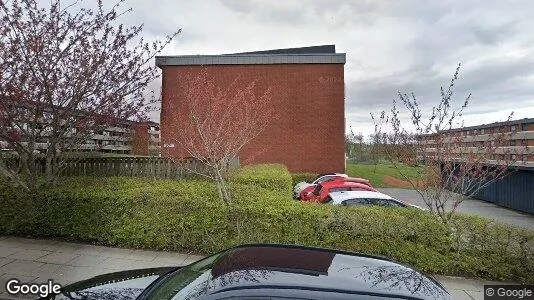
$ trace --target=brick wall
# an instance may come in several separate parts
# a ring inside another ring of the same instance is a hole
[[[278,118],[257,138],[242,151],[240,158],[245,164],[256,163],[283,163],[293,172],[344,172],[345,164],[344,141],[344,64],[280,64],[278,65],[211,65],[206,67],[196,66],[163,66],[162,93],[161,129],[162,146],[177,138],[171,130],[166,130],[170,125],[188,121],[181,119],[181,111],[170,109],[170,104],[185,101],[180,78],[187,74],[195,74],[205,68],[220,86],[227,86],[239,76],[244,80],[239,81],[244,85],[256,80],[257,95],[259,96],[269,87],[272,92],[272,103]],[[177,148],[161,149],[164,156],[180,156]]]
[[[134,130],[132,142],[132,155],[138,155],[149,156],[149,142],[148,125],[147,121],[133,124],[133,130]]]

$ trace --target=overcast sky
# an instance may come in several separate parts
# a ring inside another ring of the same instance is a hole
[[[515,119],[534,116],[534,1],[435,1],[397,0],[342,1],[334,0],[296,1],[253,0],[216,1],[128,0],[125,5],[132,8],[133,12],[123,17],[126,24],[144,24],[144,37],[159,38],[179,28],[183,30],[162,55],[216,54],[328,44],[335,44],[337,52],[348,54],[345,69],[347,129],[350,125],[355,132],[371,133],[373,128],[369,113],[389,108],[398,91],[414,92],[420,102],[427,106],[436,105],[440,97],[440,86],[448,83],[458,63],[463,64],[456,91],[456,98],[459,103],[470,92],[472,96],[464,124],[473,125],[505,120],[513,110]],[[155,112],[154,120],[160,117]]]

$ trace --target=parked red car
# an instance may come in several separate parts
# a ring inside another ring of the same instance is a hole
[[[377,192],[377,190],[367,183],[350,180],[335,180],[326,182],[317,185],[313,191],[305,193],[304,190],[301,194],[301,200],[303,201],[318,202],[322,203],[326,201],[329,195],[329,193],[339,191],[370,191]]]
[[[322,184],[329,182],[338,181],[343,181],[359,183],[367,185],[371,187],[372,187],[369,181],[369,180],[361,178],[345,177],[335,177],[321,183]],[[308,186],[301,191],[298,198],[299,199],[303,201],[309,201],[310,197],[312,197],[308,195],[313,192],[316,188],[318,184],[316,184]]]

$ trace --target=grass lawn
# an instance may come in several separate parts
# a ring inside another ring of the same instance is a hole
[[[386,183],[384,181],[384,177],[388,176],[404,180],[404,177],[398,172],[400,171],[404,174],[410,178],[416,179],[420,177],[417,173],[421,171],[421,167],[410,167],[399,163],[399,170],[398,171],[392,164],[388,163],[381,162],[376,165],[370,164],[363,164],[347,163],[347,167],[346,172],[349,176],[354,177],[359,177],[368,179],[374,187],[391,187]]]

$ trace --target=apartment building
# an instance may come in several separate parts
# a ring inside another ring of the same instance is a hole
[[[510,171],[507,175],[480,190],[472,197],[494,203],[498,205],[529,213],[534,215],[534,118],[523,119],[479,125],[444,131],[437,134],[426,135],[419,138],[423,145],[420,155],[425,157],[439,156],[438,151],[453,150],[442,157],[451,159],[465,157],[470,153],[477,153],[482,154],[476,158],[486,161],[488,165],[508,165]],[[450,143],[455,143],[451,147]]]
[[[493,149],[487,159],[498,163],[498,161],[516,161],[518,165],[530,166],[534,167],[534,118],[527,118],[523,119],[465,127],[441,132],[437,134],[425,135],[422,139],[425,145],[424,152],[425,156],[434,156],[438,150],[439,146],[437,146],[438,140],[442,143],[456,143],[455,150],[459,155],[477,151],[481,152],[488,148]],[[439,140],[436,135],[442,135]],[[496,137],[501,138],[496,141]]]
[[[110,126],[99,132],[96,132],[88,137],[83,144],[78,143],[73,151],[106,153],[159,156],[160,150],[159,141],[160,143],[160,133],[159,124],[151,121],[145,122],[136,122],[128,120],[121,120],[114,126]],[[44,153],[48,148],[48,137],[45,133],[36,143],[35,147],[38,152]],[[8,144],[0,140],[0,149],[4,151],[9,151]],[[71,134],[76,134],[74,129]]]
[[[80,150],[84,151],[110,153],[138,155],[159,155],[159,149],[160,133],[159,124],[155,122],[143,122],[123,121],[115,126],[106,128],[105,130],[93,135],[82,145]]]

